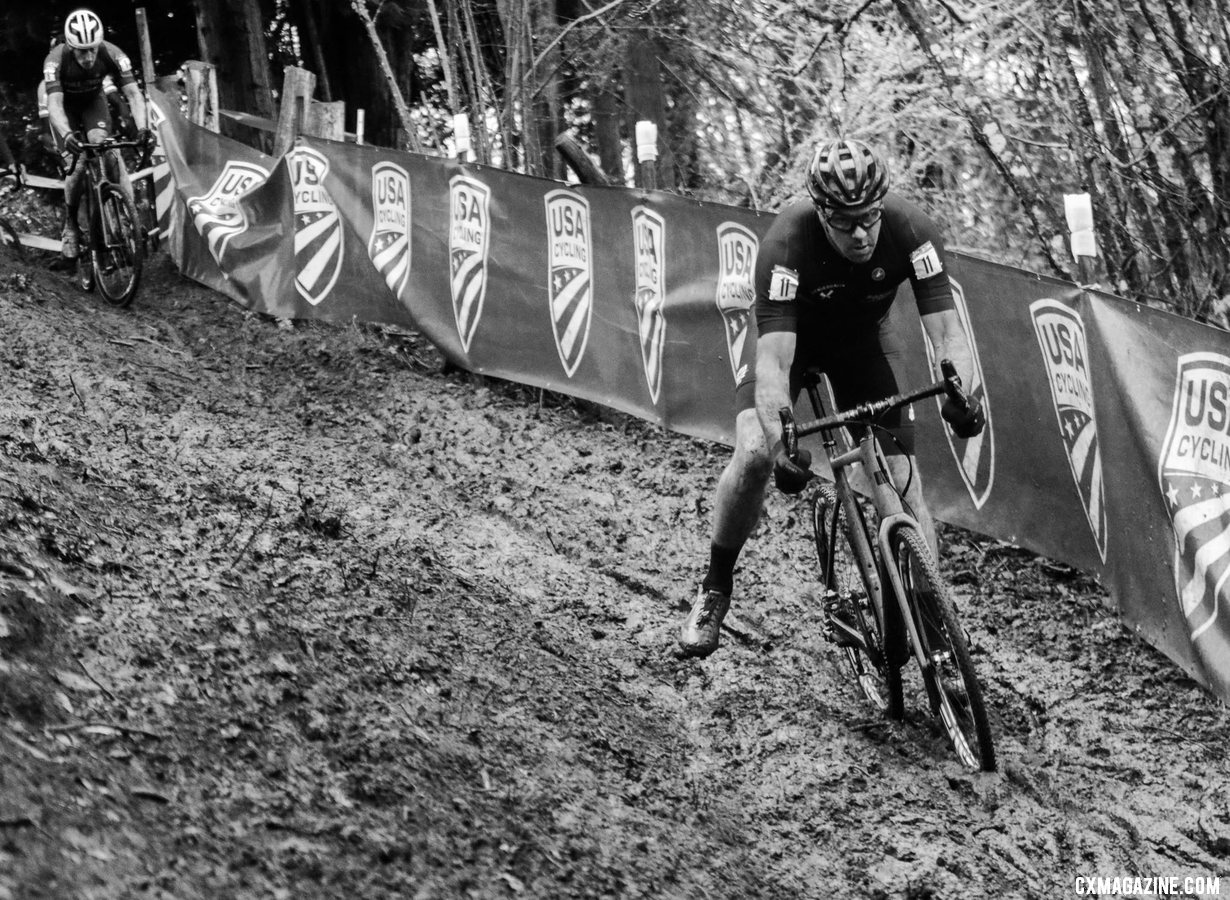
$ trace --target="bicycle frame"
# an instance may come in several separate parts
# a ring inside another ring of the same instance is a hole
[[[782,414],[784,444],[792,455],[796,452],[798,438],[820,432],[833,475],[835,492],[849,523],[861,518],[856,491],[851,481],[851,471],[858,467],[868,476],[871,492],[870,498],[879,518],[877,541],[879,555],[877,560],[861,528],[848,529],[852,547],[871,596],[873,609],[883,634],[889,634],[885,593],[886,580],[899,611],[915,659],[926,676],[932,672],[935,663],[924,652],[914,611],[896,566],[892,565],[892,536],[905,523],[921,531],[918,520],[906,510],[902,498],[894,484],[874,433],[873,419],[889,409],[945,393],[964,398],[950,365],[944,367],[945,378],[921,390],[868,403],[846,412],[825,417],[825,410],[837,408],[826,381],[827,404],[819,389],[819,377],[807,380],[806,389],[816,420],[796,424],[785,409]],[[857,629],[842,627],[844,637],[854,641],[870,656],[873,652]],[[923,677],[933,714],[939,707],[940,700],[932,678]],[[837,433],[843,428],[850,429],[852,446],[839,450]]]

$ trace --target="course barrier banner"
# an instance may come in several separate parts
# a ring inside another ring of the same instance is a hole
[[[754,259],[772,216],[658,192],[572,185],[383,148],[303,138],[280,160],[191,125],[156,97],[162,112],[161,135],[172,177],[171,248],[181,272],[261,312],[287,317],[401,324],[423,332],[450,360],[469,370],[585,398],[686,434],[730,444],[734,434],[733,388],[756,327],[750,316]],[[954,282],[959,315],[975,350],[975,371],[962,374],[988,410],[988,426],[978,438],[958,440],[941,423],[938,400],[917,409],[919,464],[936,517],[1095,573],[1107,585],[1123,619],[1217,695],[1230,700],[1230,334],[1146,306],[953,252],[944,261]],[[936,364],[910,297],[902,296],[892,316],[904,343],[907,386],[930,382]]]

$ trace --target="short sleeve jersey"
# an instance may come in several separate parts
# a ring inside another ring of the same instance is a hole
[[[761,244],[756,263],[754,308],[759,334],[793,330],[804,340],[813,337],[834,340],[875,328],[889,312],[900,284],[909,278],[921,314],[955,308],[950,281],[943,263],[944,250],[940,234],[931,219],[916,205],[890,192],[886,197],[878,241],[870,260],[855,264],[843,258],[829,242],[814,206],[809,200],[797,201],[779,212]]]
[[[66,44],[59,44],[50,51],[43,65],[44,80],[48,94],[61,92],[67,96],[80,99],[101,93],[104,79],[109,74],[118,86],[135,83],[136,79],[130,59],[114,44],[104,41],[100,46],[94,64],[88,69],[80,65]]]

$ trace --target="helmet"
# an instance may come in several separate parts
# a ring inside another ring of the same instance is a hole
[[[64,32],[66,43],[71,49],[93,49],[99,46],[103,41],[103,24],[97,15],[88,9],[78,9],[68,15],[65,21]]]
[[[864,206],[882,199],[888,189],[889,177],[887,165],[879,155],[861,141],[840,139],[822,143],[816,150],[808,167],[804,181],[814,203],[829,208],[851,208]]]

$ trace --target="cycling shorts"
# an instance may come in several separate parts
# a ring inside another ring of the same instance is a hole
[[[887,317],[879,325],[857,335],[845,334],[843,339],[808,343],[802,336],[797,340],[795,358],[790,371],[790,397],[795,401],[803,387],[802,375],[809,368],[818,368],[828,376],[840,411],[864,402],[881,399],[900,391],[898,374],[903,364],[901,345]],[[880,443],[885,455],[904,454],[913,455],[915,443],[913,406],[892,410],[880,417],[878,423],[890,432],[895,440],[882,437]],[[747,375],[736,387],[736,407],[738,413],[755,408],[755,365],[753,352]]]
[[[113,135],[113,126],[108,102],[103,90],[93,94],[81,96],[64,94],[64,109],[71,130],[76,131],[85,136],[87,140],[91,140],[91,132],[101,131],[108,136]],[[55,135],[57,149],[63,151],[63,140],[59,135]]]

